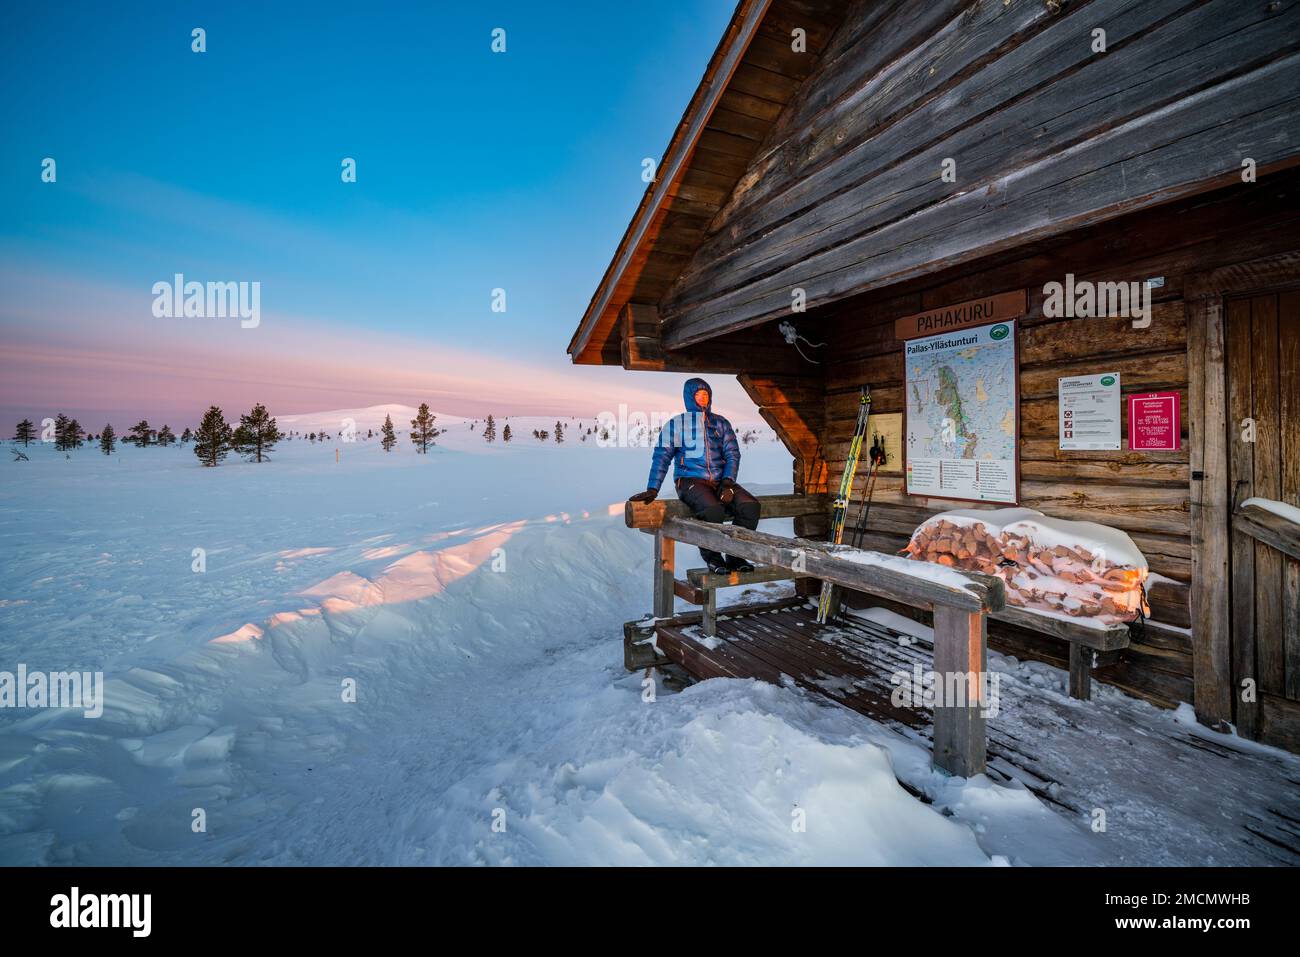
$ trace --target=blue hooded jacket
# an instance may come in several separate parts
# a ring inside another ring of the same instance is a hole
[[[674,463],[674,478],[703,478],[713,482],[736,478],[740,462],[740,450],[733,428],[727,419],[699,406],[694,399],[695,392],[702,387],[707,392],[712,406],[712,389],[702,378],[691,378],[684,383],[683,394],[686,412],[668,421],[661,430],[659,440],[654,450],[647,488],[658,490],[667,474],[670,461]]]

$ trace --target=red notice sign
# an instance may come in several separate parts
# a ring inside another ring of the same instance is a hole
[[[1180,447],[1181,422],[1180,417],[1180,397],[1177,391],[1136,395],[1130,395],[1128,399],[1129,445],[1130,450],[1164,450],[1177,451]]]

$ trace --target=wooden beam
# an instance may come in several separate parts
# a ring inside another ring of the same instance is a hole
[[[737,380],[758,408],[761,416],[773,429],[794,457],[794,479],[796,492],[828,492],[828,468],[820,436],[826,413],[826,399],[823,381],[818,379],[811,386],[807,381],[774,376],[740,375]]]
[[[934,607],[934,664],[936,697],[933,730],[933,761],[937,767],[955,776],[969,777],[984,772],[986,765],[986,734],[984,710],[991,704],[983,698],[988,665],[985,615],[943,605]],[[947,701],[943,691],[956,691],[962,698],[957,701]]]
[[[894,556],[868,553],[876,561],[871,563],[853,560],[849,555],[865,555],[862,551],[824,543],[790,538],[687,518],[666,518],[660,532],[677,540],[730,555],[737,555],[756,563],[787,568],[848,588],[878,595],[925,609],[946,605],[972,612],[1001,610],[1005,605],[1005,588],[1000,578],[974,573],[954,572],[967,582],[960,587],[920,576],[930,571],[937,577],[950,577],[954,570],[909,560],[907,571],[876,562],[889,559],[901,561]]]
[[[675,595],[692,604],[699,605],[703,605],[705,600],[705,593],[703,589],[695,586],[688,581],[684,581],[680,579],[674,579],[673,588]]]
[[[669,659],[657,651],[654,646],[655,630],[654,623],[643,620],[625,622],[623,627],[624,637],[624,664],[626,671],[635,672],[669,663]]]
[[[658,311],[652,304],[628,303],[621,309],[619,321],[622,366],[628,371],[659,371],[663,369],[664,357],[660,335]]]
[[[1126,625],[1117,625],[1104,628],[1094,628],[1084,624],[1077,624],[1022,608],[1010,605],[989,615],[996,620],[1016,625],[1068,641],[1072,644],[1100,651],[1107,651],[1129,647],[1131,633]]]
[[[1279,515],[1257,506],[1252,505],[1238,510],[1233,517],[1233,528],[1295,559],[1300,559],[1300,527]]]
[[[727,574],[716,574],[705,568],[690,569],[687,573],[688,582],[703,590],[797,579],[803,577],[810,577],[788,569],[770,566],[760,566],[752,571],[746,572],[731,572]]]
[[[761,519],[788,518],[806,515],[823,514],[829,511],[829,499],[824,495],[780,494],[757,497],[761,507]],[[625,503],[625,523],[627,527],[646,530],[659,528],[667,518],[686,518],[692,514],[683,501],[672,499],[657,499],[649,503],[629,501]]]
[[[1188,345],[1191,469],[1192,571],[1192,607],[1194,707],[1200,722],[1217,727],[1232,720],[1235,691],[1232,681],[1229,608],[1228,463],[1224,324],[1222,298],[1208,290],[1191,288],[1189,294],[1201,293],[1188,301]]]
[[[1238,689],[1248,680],[1260,687],[1256,637],[1256,544],[1246,535],[1236,533],[1229,536],[1230,641],[1232,652],[1232,685]],[[1228,423],[1240,423],[1254,414],[1254,384],[1252,372],[1251,304],[1249,299],[1237,298],[1226,303],[1225,329],[1226,397]],[[1252,442],[1231,441],[1228,450],[1229,475],[1234,483],[1230,490],[1231,501],[1237,502],[1253,496],[1255,459]],[[1246,700],[1239,695],[1235,702],[1233,718],[1241,735],[1252,740],[1258,738],[1258,700]]]

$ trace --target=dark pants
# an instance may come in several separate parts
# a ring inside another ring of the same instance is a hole
[[[760,517],[761,505],[755,497],[739,485],[734,485],[734,495],[729,503],[724,503],[718,498],[715,483],[699,478],[678,479],[675,484],[678,496],[688,507],[695,518],[712,523],[722,523],[727,517],[731,517],[734,525],[752,530],[756,528]],[[700,552],[706,562],[717,563],[723,561],[723,555],[701,547]]]

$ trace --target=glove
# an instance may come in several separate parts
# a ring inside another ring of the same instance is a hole
[[[644,491],[629,497],[629,502],[648,503],[653,501],[658,496],[658,490],[649,488]]]
[[[734,496],[736,484],[733,479],[725,478],[718,483],[717,490],[718,499],[725,504],[731,502]]]

